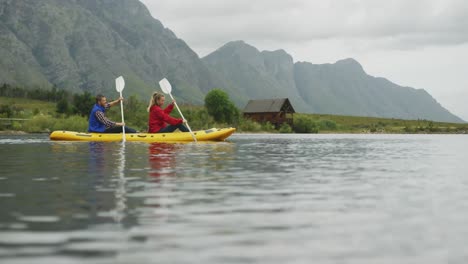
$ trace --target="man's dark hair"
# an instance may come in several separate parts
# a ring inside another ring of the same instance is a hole
[[[95,100],[96,98],[96,103],[99,103],[103,97],[106,97],[104,95],[100,94],[96,95],[96,96]]]

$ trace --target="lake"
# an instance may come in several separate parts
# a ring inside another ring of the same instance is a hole
[[[468,135],[329,135],[235,134],[226,142],[197,144],[50,142],[47,135],[0,136],[0,262],[5,263],[157,263],[449,263],[466,263],[468,256]]]

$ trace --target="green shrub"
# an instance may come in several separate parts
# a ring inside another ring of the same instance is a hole
[[[60,114],[65,114],[67,115],[71,113],[72,109],[67,99],[64,98],[57,102],[56,107],[56,112]]]
[[[335,121],[329,120],[323,119],[325,120],[320,120],[318,125],[319,125],[320,130],[335,130],[337,129],[337,125]]]
[[[209,115],[207,109],[203,107],[202,108],[184,107],[184,108],[180,110],[183,112],[184,116],[189,123],[190,127],[194,130],[201,130],[211,128],[217,126],[214,121],[213,117]]]
[[[248,132],[257,132],[262,131],[262,126],[258,123],[247,118],[242,118],[238,127],[239,131]]]
[[[378,121],[377,123],[377,127],[383,128],[387,126],[387,124],[382,121]]]
[[[22,123],[17,121],[13,121],[11,125],[11,129],[17,131],[22,131],[24,126],[23,125]]]
[[[10,105],[0,105],[0,116],[4,117],[9,118],[13,116],[13,110]]]
[[[280,126],[279,131],[281,133],[292,133],[293,131],[291,127],[292,126],[290,126],[286,123],[284,123]]]
[[[95,103],[95,99],[88,91],[85,92],[81,94],[74,94],[73,97],[73,101],[72,105],[68,111],[67,113],[71,113],[72,112],[79,115],[84,116],[88,116],[90,113],[92,108]]]
[[[261,124],[261,129],[266,132],[276,132],[275,126],[269,122],[268,121],[266,122]]]
[[[403,130],[405,133],[415,133],[415,128],[414,128],[410,126],[405,126]]]
[[[318,133],[318,127],[316,123],[311,119],[307,117],[303,116],[300,116],[294,119],[293,129],[295,133]]]
[[[87,131],[88,127],[88,122],[86,117],[81,116],[77,115],[72,115],[74,116],[70,116],[67,118],[57,120],[53,127],[53,130],[63,130],[74,131],[83,132]]]
[[[50,116],[42,115],[37,115],[39,116],[35,116],[31,119],[25,122],[23,126],[23,130],[27,132],[33,133],[44,132],[50,132],[53,128],[55,124],[57,121],[56,119]],[[14,129],[17,130],[22,130],[20,129]]]

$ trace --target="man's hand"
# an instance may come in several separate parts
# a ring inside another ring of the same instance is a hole
[[[119,102],[124,100],[124,98],[123,97],[119,97],[119,98],[115,100],[108,104],[111,106],[113,106],[119,103]]]
[[[117,125],[115,126],[125,126],[125,123],[119,122],[114,123]]]

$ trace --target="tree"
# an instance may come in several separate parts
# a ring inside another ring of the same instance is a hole
[[[73,112],[82,116],[87,116],[89,115],[94,103],[95,103],[95,99],[93,97],[90,93],[86,91],[82,94],[75,94],[73,97]]]
[[[68,102],[69,101],[64,98],[57,102],[56,107],[56,111],[57,113],[66,114],[68,115],[70,111],[70,107]]]
[[[283,123],[280,127],[278,131],[281,133],[292,133],[293,131],[291,127],[291,126],[286,123]]]
[[[220,89],[213,89],[206,95],[205,100],[205,106],[208,112],[213,118],[216,122],[223,123],[229,123],[231,124],[237,122],[239,119],[239,110],[237,109],[232,101],[230,101],[228,94],[224,91]]]
[[[318,133],[318,127],[316,123],[312,120],[309,118],[300,116],[294,119],[293,129],[295,133]]]
[[[7,93],[9,90],[9,86],[5,83],[1,86],[0,87],[0,96],[6,96],[9,94]]]
[[[0,105],[0,117],[4,117],[9,118],[13,116],[13,109],[8,105]]]
[[[127,121],[128,123],[138,127],[146,127],[148,123],[148,113],[146,109],[146,105],[141,101],[139,101],[135,95],[131,95],[130,97],[124,99],[124,109],[125,117],[128,117]],[[119,115],[120,117],[120,113],[119,111]]]

